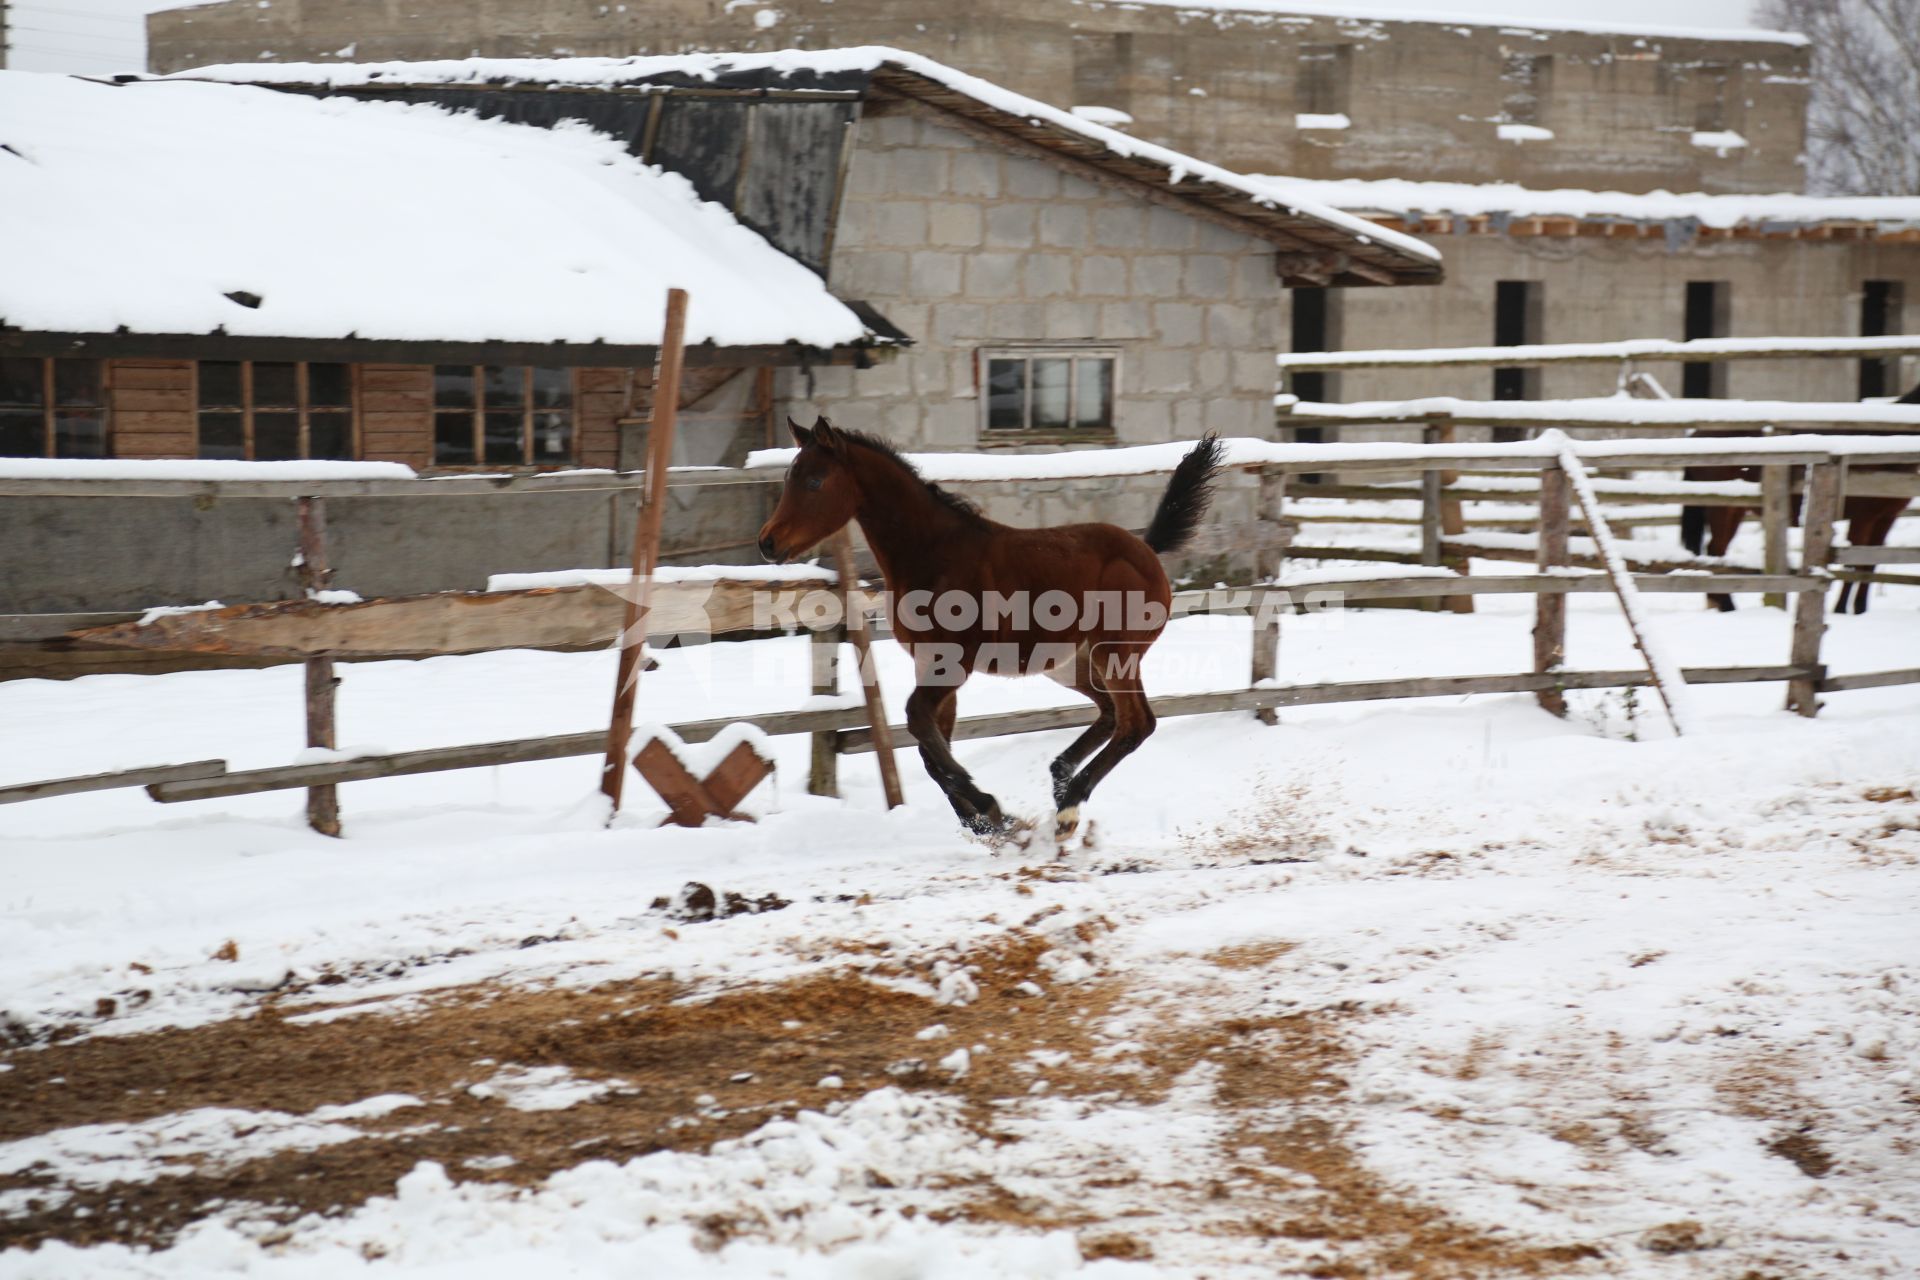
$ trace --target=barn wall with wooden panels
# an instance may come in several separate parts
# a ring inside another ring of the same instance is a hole
[[[197,361],[136,357],[91,361],[61,358],[60,368],[86,363],[102,389],[106,424],[104,448],[77,454],[48,444],[40,432],[0,438],[0,456],[104,456],[135,459],[222,457],[203,431],[205,416],[226,413],[208,404]],[[454,468],[436,452],[436,412],[447,413],[448,404],[437,399],[436,369],[448,366],[367,363],[333,366],[350,389],[337,406],[337,415],[352,424],[338,448],[266,451],[248,428],[241,431],[242,455],[261,460],[320,455],[397,462],[422,470]],[[550,466],[635,467],[643,454],[635,448],[651,409],[652,369],[590,367],[556,371],[569,385],[564,414],[570,445]],[[713,465],[738,465],[747,452],[771,441],[770,371],[709,365],[688,370],[683,383],[682,414],[695,438],[686,450]],[[242,416],[266,414],[247,391],[233,409]],[[8,363],[29,366],[36,387],[42,357],[13,358]],[[527,464],[490,461],[456,464],[465,467]],[[280,360],[270,366],[282,370],[307,366]]]
[[[194,401],[194,365],[192,361],[146,361],[118,360],[105,363],[109,406],[108,449],[111,456],[127,458],[184,458],[196,456],[196,417]]]
[[[0,503],[0,545],[7,548],[7,572],[0,575],[0,614],[133,610],[156,606],[287,599],[302,593],[292,562],[296,539],[291,502],[255,499],[113,502],[107,499],[15,497]],[[634,496],[601,492],[469,497],[335,499],[328,506],[336,586],[370,597],[431,591],[484,589],[491,574],[624,566],[632,543]],[[118,359],[104,362],[109,457],[192,458],[199,456],[195,361]],[[769,440],[771,373],[765,369],[690,368],[684,381],[675,461],[687,465],[737,466]],[[446,474],[475,468],[434,468],[434,365],[361,364],[352,377],[358,456]],[[643,457],[652,386],[651,369],[582,368],[574,376],[574,427],[578,466],[631,468]],[[757,561],[753,540],[775,496],[764,486],[675,491],[667,519],[663,554],[669,562]]]

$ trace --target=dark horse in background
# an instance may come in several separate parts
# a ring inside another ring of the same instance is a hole
[[[1685,506],[1681,516],[1681,539],[1684,547],[1694,554],[1724,555],[1733,540],[1748,508],[1729,506],[1707,507]],[[1911,502],[1909,497],[1846,496],[1841,515],[1848,523],[1848,544],[1855,548],[1884,546],[1893,526]],[[1853,614],[1864,614],[1868,609],[1872,566],[1860,566],[1861,579],[1844,582],[1833,611],[1847,614],[1850,594]],[[1758,467],[1707,466],[1686,468],[1682,474],[1685,480],[1759,480]],[[1899,464],[1882,466],[1862,465],[1849,470],[1915,474],[1915,467]],[[1709,594],[1708,603],[1726,612],[1736,607],[1730,594]],[[1920,385],[1894,402],[1920,405]],[[1758,432],[1718,431],[1701,435],[1728,436],[1753,435]],[[1800,495],[1794,495],[1793,520],[1799,522]]]
[[[1073,833],[1081,806],[1104,777],[1154,731],[1156,720],[1141,682],[1141,661],[1166,624],[1173,592],[1159,556],[1184,546],[1206,512],[1223,448],[1209,435],[1180,460],[1144,538],[1111,524],[1085,523],[1034,529],[1012,527],[989,520],[973,504],[926,481],[889,444],[869,435],[835,429],[822,417],[811,430],[788,424],[799,446],[774,513],[758,537],[762,554],[776,563],[792,560],[856,520],[886,579],[894,636],[914,660],[916,687],[907,702],[907,721],[926,768],[968,830],[994,839],[1016,826],[955,759],[950,748],[959,687],[972,673],[1048,675],[1094,702],[1099,716],[1051,765],[1057,839]]]

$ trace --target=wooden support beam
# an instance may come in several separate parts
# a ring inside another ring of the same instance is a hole
[[[1542,471],[1539,504],[1539,533],[1536,565],[1543,572],[1568,565],[1569,484],[1565,471],[1556,466]],[[1566,602],[1562,594],[1540,594],[1536,600],[1533,634],[1534,672],[1544,675],[1560,672],[1565,660]],[[1568,713],[1562,691],[1556,687],[1535,692],[1540,706],[1554,716],[1563,717]]]
[[[811,671],[810,692],[814,697],[837,696],[839,692],[839,655],[848,631],[843,622],[841,626],[813,631],[808,638]],[[831,729],[812,733],[808,790],[811,795],[838,797],[838,757]]]
[[[311,749],[336,750],[336,694],[338,683],[331,655],[309,657],[304,664],[306,746]],[[297,498],[301,582],[309,598],[327,587],[332,575],[328,558],[325,499],[317,497]],[[307,822],[314,831],[337,838],[341,833],[337,790],[331,783],[320,783],[308,789]]]
[[[1842,483],[1842,464],[1827,461],[1810,467],[1804,504],[1801,571],[1803,576],[1824,576],[1827,572]],[[1826,592],[1803,593],[1796,601],[1790,655],[1792,665],[1809,670],[1813,674],[1789,683],[1786,707],[1808,718],[1818,714],[1817,690],[1826,673],[1820,663],[1821,643],[1826,627]]]
[[[636,522],[631,558],[632,572],[621,634],[616,684],[600,786],[616,814],[621,804],[634,708],[642,666],[644,641],[667,493],[667,472],[671,463],[673,433],[680,394],[688,293],[678,288],[668,290],[665,324],[654,385],[654,416],[649,442],[647,505]]]
[[[1788,572],[1788,530],[1791,508],[1791,469],[1783,466],[1762,467],[1762,520],[1764,543],[1763,569],[1769,574],[1783,574]],[[1763,594],[1763,606],[1785,608],[1787,598],[1779,593]]]
[[[878,675],[871,649],[871,635],[864,607],[859,601],[855,587],[854,558],[850,532],[844,527],[829,541],[838,574],[837,583],[847,635],[852,644],[863,693],[872,742],[877,754],[885,800],[889,809],[901,806],[904,800]]]
[[[1442,538],[1458,536],[1467,532],[1461,500],[1450,490],[1461,478],[1457,469],[1423,473],[1438,478],[1434,498],[1437,505],[1439,534]],[[1450,415],[1436,414],[1428,417],[1422,436],[1429,444],[1452,444],[1455,439],[1455,425]],[[1474,611],[1474,603],[1470,594],[1445,598],[1441,607],[1455,613],[1470,613]],[[1470,557],[1458,554],[1447,555],[1443,551],[1440,563],[1465,576],[1470,572]]]
[[[1255,551],[1255,581],[1277,581],[1284,571],[1286,546],[1284,506],[1286,475],[1282,472],[1263,470],[1259,474],[1259,488],[1256,503],[1256,519],[1260,524],[1272,526],[1281,536],[1276,546]],[[1251,634],[1250,687],[1277,679],[1281,636],[1280,609],[1266,608],[1255,612]],[[1264,725],[1278,724],[1278,711],[1269,707],[1256,709],[1256,716]]]

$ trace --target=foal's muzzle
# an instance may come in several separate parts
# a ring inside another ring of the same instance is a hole
[[[784,558],[779,553],[776,543],[770,535],[763,533],[758,540],[758,547],[764,559],[771,563],[782,563]]]

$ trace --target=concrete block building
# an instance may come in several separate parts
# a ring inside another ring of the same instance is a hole
[[[1206,430],[1272,436],[1273,358],[1289,287],[1428,285],[1442,277],[1438,253],[1415,240],[899,51],[867,49],[797,55],[227,67],[121,85],[18,75],[0,88],[38,128],[19,145],[61,160],[0,215],[0,225],[55,252],[0,285],[0,456],[395,461],[434,471],[639,465],[665,286],[692,291],[690,363],[675,450],[684,463],[738,465],[752,449],[785,442],[779,419],[823,414],[912,451],[1086,447],[1187,438]],[[0,536],[36,549],[0,589],[0,613],[277,598],[288,577],[274,503],[183,504],[139,529],[80,498],[5,503]],[[518,502],[511,522],[438,498],[431,513],[343,501],[333,516],[342,584],[365,595],[484,587],[489,574],[618,564],[632,512],[603,498],[552,496]],[[1163,480],[982,492],[991,513],[1021,524],[1091,517],[1144,525]],[[679,560],[749,559],[772,491],[730,486],[670,520],[668,550]],[[133,179],[180,193],[161,211],[85,198],[92,188]],[[106,544],[176,550],[160,558],[98,554]],[[323,193],[290,210],[282,195],[317,180]],[[473,199],[440,225],[446,191]]]
[[[150,15],[149,59],[157,72],[222,62],[367,60],[780,50],[882,45],[912,50],[1043,101],[1125,114],[1135,135],[1239,170],[1313,178],[1400,178],[1634,190],[1775,191],[1799,188],[1809,55],[1803,38],[1785,33],[1688,30],[1682,8],[1670,28],[1543,20],[1518,12],[1506,20],[1489,20],[1293,0],[1184,4],[1174,0],[969,0],[658,0],[622,6],[575,0],[274,0],[225,0]],[[1740,134],[1743,146],[1713,145],[1713,135]]]
[[[1119,126],[1132,135],[1252,174],[1286,175],[1284,189],[1419,237],[1448,256],[1447,282],[1432,291],[1297,289],[1285,298],[1275,350],[1474,345],[1651,337],[1845,335],[1912,332],[1920,321],[1920,205],[1801,197],[1811,48],[1796,33],[1694,29],[1613,23],[1601,14],[1573,21],[1432,16],[1294,0],[1183,5],[1172,0],[982,0],[962,6],[923,0],[677,0],[619,7],[562,0],[500,0],[482,7],[437,0],[280,0],[266,9],[244,0],[155,13],[148,29],[153,66],[166,71],[217,60],[631,53],[892,44]],[[1529,376],[1479,373],[1309,375],[1308,397],[1354,399],[1424,394],[1524,397],[1604,392],[1606,373],[1587,368]],[[1920,377],[1915,361],[1873,368],[1805,361],[1746,363],[1717,372],[1697,393],[1841,400]],[[972,223],[947,221],[943,235],[971,234]],[[992,254],[984,222],[971,250]],[[1679,370],[1654,369],[1678,394]]]

